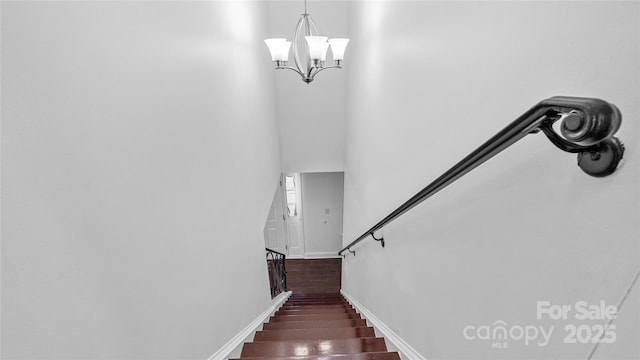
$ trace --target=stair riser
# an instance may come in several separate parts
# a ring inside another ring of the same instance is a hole
[[[345,301],[345,299],[341,297],[301,297],[297,298],[295,297],[291,297],[287,300],[292,301]]]
[[[326,305],[328,304],[321,305],[323,304],[311,305],[301,305],[285,304],[280,307],[283,308],[323,308],[327,309],[340,308],[347,308],[351,309],[352,307],[351,305],[347,304],[332,304]]]
[[[355,309],[299,309],[295,310],[280,310],[275,313],[276,316],[281,315],[297,315],[320,314],[354,314],[356,313]]]
[[[281,315],[269,318],[269,322],[277,322],[300,321],[307,321],[330,320],[334,320],[357,319],[361,319],[360,314],[322,314],[318,315]]]
[[[329,359],[334,360],[400,360],[399,354],[396,352],[367,352],[369,353],[349,354],[336,354],[325,356],[300,356],[284,357],[280,356],[276,357],[269,357],[265,356],[257,357],[245,357],[242,359],[251,360],[260,360],[258,359],[268,360],[325,360]],[[231,359],[235,360],[239,359]]]
[[[335,320],[313,321],[299,321],[277,322],[267,323],[263,325],[263,330],[293,329],[325,328],[359,327],[367,327],[366,320],[362,319],[357,320]]]
[[[299,312],[297,313],[306,312],[329,313],[347,313],[355,311],[355,309],[351,308],[307,308],[304,307],[300,308],[282,308],[276,311],[279,312],[293,312],[291,313]]]
[[[288,298],[291,301],[310,301],[314,300],[327,301],[332,301],[339,300],[337,301],[342,301],[346,300],[342,297],[338,296],[327,297],[329,296],[322,297],[322,296],[311,297],[313,296],[298,297],[292,296]]]
[[[349,304],[343,301],[292,301],[285,304],[288,306],[300,306],[321,305],[340,305],[349,306]]]
[[[254,341],[272,341],[295,340],[307,340],[322,339],[326,340],[337,339],[358,338],[369,337],[375,337],[374,329],[370,327],[355,327],[351,328],[327,328],[305,329],[271,330],[260,331],[255,334]]]

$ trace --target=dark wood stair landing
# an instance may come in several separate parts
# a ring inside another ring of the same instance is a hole
[[[401,360],[397,352],[388,352],[383,338],[376,337],[373,328],[367,326],[366,322],[340,294],[298,294],[294,293],[280,309],[263,325],[263,330],[256,332],[253,342],[248,342],[244,344],[241,354],[241,359],[283,359],[310,360],[331,359],[340,360],[344,359],[365,360]]]

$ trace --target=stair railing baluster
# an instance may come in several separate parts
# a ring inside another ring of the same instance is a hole
[[[267,267],[268,269],[271,293],[271,297],[274,298],[281,293],[288,291],[287,285],[285,261],[286,261],[286,255],[271,249],[265,247],[266,251]]]

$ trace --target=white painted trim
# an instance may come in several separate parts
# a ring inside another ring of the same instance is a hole
[[[341,290],[341,294],[348,300],[365,319],[369,321],[374,328],[383,335],[385,339],[392,343],[398,350],[402,359],[419,360],[426,360],[426,358],[419,353],[398,335],[394,332],[383,322],[345,291]]]
[[[207,359],[210,360],[223,360],[228,359],[229,355],[237,348],[243,344],[249,336],[251,336],[268,318],[270,316],[288,299],[293,292],[289,291],[280,294],[272,300],[272,304],[268,308],[237,334],[217,351]]]
[[[308,259],[331,258],[338,258],[342,257],[338,255],[336,251],[331,251],[329,252],[317,252],[305,253],[304,259]]]

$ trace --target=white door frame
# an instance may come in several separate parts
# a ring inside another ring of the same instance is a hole
[[[283,253],[287,256],[286,234],[284,212],[282,201],[282,187],[280,183],[275,191],[271,206],[265,225],[264,230],[265,246],[273,250]]]
[[[305,258],[305,253],[304,224],[302,209],[302,197],[303,185],[301,179],[300,173],[285,173],[281,175],[283,209],[285,220],[284,232],[286,241],[287,255],[290,258]],[[289,214],[287,203],[286,184],[286,177],[293,176],[296,190],[296,211],[294,215]]]

